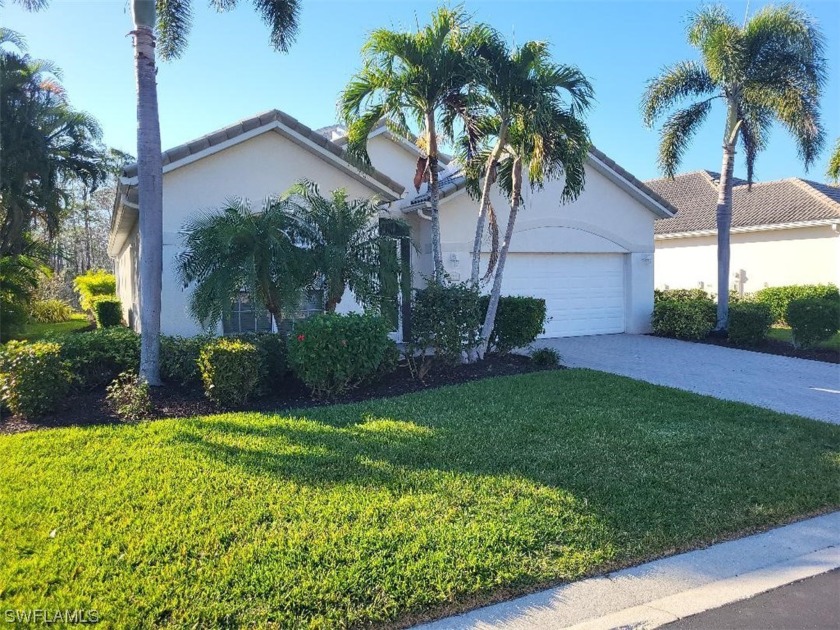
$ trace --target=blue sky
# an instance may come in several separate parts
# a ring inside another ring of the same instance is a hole
[[[336,96],[360,64],[359,50],[370,30],[380,27],[413,27],[418,19],[422,24],[438,3],[419,1],[303,0],[300,36],[289,54],[274,53],[268,42],[268,31],[245,0],[231,13],[217,14],[202,0],[194,0],[195,18],[188,51],[181,59],[160,64],[158,77],[163,148],[172,147],[266,109],[280,108],[313,128],[334,122]],[[586,1],[468,0],[464,7],[478,20],[490,23],[517,43],[534,38],[551,42],[556,60],[578,65],[593,83],[598,101],[588,118],[594,143],[640,179],[656,178],[657,133],[642,126],[638,104],[646,81],[667,64],[695,55],[684,39],[685,18],[700,3],[677,1]],[[96,115],[104,129],[107,143],[135,154],[135,92],[128,3],[123,0],[53,0],[48,10],[29,14],[7,0],[0,23],[25,35],[32,56],[54,60],[63,70],[64,83],[74,106]],[[782,129],[774,129],[768,150],[758,158],[756,176],[760,182],[794,175],[823,181],[829,149],[840,134],[840,1],[812,0],[799,4],[820,23],[827,40],[830,78],[823,101],[823,113],[829,139],[825,153],[807,175],[797,157],[795,147]],[[718,108],[698,135],[680,170],[720,169],[723,111]],[[747,2],[725,2],[733,15],[742,18]],[[739,155],[735,173],[743,176],[745,170]],[[767,3],[750,0],[751,13]]]

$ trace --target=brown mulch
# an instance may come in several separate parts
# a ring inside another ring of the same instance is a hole
[[[272,412],[341,403],[356,402],[379,398],[384,398],[492,377],[521,374],[545,369],[534,366],[529,357],[520,355],[490,356],[484,360],[473,364],[435,367],[422,382],[412,377],[407,367],[402,364],[396,371],[380,381],[353,390],[342,396],[328,400],[313,400],[308,389],[298,380],[290,375],[279,388],[267,396],[253,400],[235,411]],[[32,420],[6,414],[0,420],[0,435],[57,427],[119,424],[120,420],[108,408],[103,391],[76,393],[67,397],[58,412]],[[184,389],[171,386],[153,388],[152,397],[155,409],[155,419],[208,415],[221,412],[199,389]]]
[[[840,352],[831,349],[823,348],[815,348],[807,350],[794,348],[792,344],[781,341],[771,339],[767,339],[762,346],[757,347],[745,348],[732,344],[728,339],[711,336],[699,342],[737,349],[743,349],[756,352],[813,360],[834,363],[840,363]]]

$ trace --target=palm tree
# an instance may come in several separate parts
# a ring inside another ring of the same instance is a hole
[[[257,213],[244,200],[230,200],[222,210],[199,215],[183,228],[185,250],[176,257],[177,272],[185,287],[195,283],[189,306],[191,313],[208,328],[215,326],[225,315],[234,297],[244,290],[270,313],[275,323],[279,325],[284,312],[296,308],[301,291],[310,281],[309,266],[298,244],[300,228],[292,204],[280,199],[268,199]]]
[[[432,249],[435,280],[440,281],[444,275],[438,210],[439,196],[438,163],[439,125],[449,126],[444,121],[444,110],[462,110],[464,103],[462,92],[471,78],[463,50],[464,14],[458,9],[440,8],[432,16],[431,23],[414,33],[378,29],[373,32],[362,50],[364,61],[363,68],[351,81],[340,96],[339,107],[340,116],[348,125],[348,150],[364,164],[371,164],[366,149],[367,139],[373,129],[384,122],[397,133],[408,137],[412,123],[422,130],[420,145],[424,155],[418,161],[414,183],[418,190],[423,181],[428,181],[432,230]]]
[[[471,283],[478,285],[481,248],[486,221],[490,218],[494,244],[485,278],[490,278],[498,258],[495,219],[490,202],[490,192],[500,160],[506,151],[512,122],[519,113],[531,106],[538,107],[547,90],[562,90],[571,97],[571,114],[577,114],[586,107],[592,96],[592,87],[576,67],[550,64],[547,43],[532,41],[510,52],[502,36],[489,28],[484,33],[473,64],[477,84],[480,91],[480,103],[492,114],[484,123],[490,122],[490,129],[478,129],[480,135],[488,134],[494,138],[492,151],[481,153],[483,160],[471,159],[473,141],[465,137],[463,158],[470,171],[467,176],[473,181],[481,181],[479,208],[472,253]]]
[[[559,201],[563,203],[575,200],[583,189],[585,180],[584,164],[590,147],[588,130],[580,117],[588,109],[593,93],[591,85],[576,67],[552,63],[546,44],[529,42],[503,55],[488,57],[487,71],[499,73],[487,82],[497,93],[489,101],[490,108],[480,126],[490,134],[485,139],[494,139],[494,148],[489,153],[485,150],[474,159],[479,168],[466,168],[467,176],[487,165],[493,165],[493,169],[486,169],[483,198],[485,204],[488,190],[487,178],[493,176],[510,203],[509,217],[495,269],[489,303],[482,330],[482,339],[477,352],[479,359],[486,353],[499,302],[504,269],[518,213],[520,209],[525,175],[532,190],[540,190],[546,181],[561,178],[565,181]],[[503,90],[497,87],[509,80],[511,85]]]
[[[380,277],[396,276],[399,271],[396,257],[381,255],[384,249],[395,247],[396,240],[379,233],[379,208],[375,200],[360,199],[349,200],[344,189],[334,190],[329,198],[321,196],[317,184],[304,180],[293,186],[285,196],[293,205],[300,224],[300,242],[306,247],[311,267],[317,275],[324,290],[325,308],[327,312],[334,312],[346,289],[350,289],[359,303],[367,307],[380,308],[382,295]]]
[[[748,183],[752,183],[756,156],[767,144],[772,122],[779,121],[795,139],[800,157],[807,168],[818,155],[825,139],[820,120],[819,100],[826,77],[823,36],[810,18],[798,8],[786,5],[779,7],[767,6],[739,27],[721,6],[706,7],[690,17],[687,33],[689,43],[700,51],[701,61],[685,61],[668,68],[658,77],[649,82],[642,103],[644,121],[649,127],[665,113],[690,98],[702,99],[670,114],[662,127],[658,163],[665,176],[673,177],[691,140],[712,109],[712,104],[720,98],[725,105],[726,117],[723,136],[723,157],[719,182],[716,214],[718,237],[718,284],[717,331],[725,332],[728,326],[730,231],[732,212],[732,178],[736,145],[740,142],[745,154]]]
[[[135,72],[137,85],[138,153],[138,194],[141,208],[139,222],[140,248],[139,252],[141,343],[140,378],[152,385],[160,385],[159,366],[162,263],[162,163],[156,80],[156,45],[164,60],[177,58],[184,52],[191,24],[192,0],[130,0],[134,25]],[[255,9],[269,26],[271,43],[276,50],[286,51],[296,36],[300,0],[253,0]],[[36,11],[46,6],[50,0],[15,0],[26,9]],[[218,11],[227,11],[236,6],[239,0],[211,0],[210,4]]]
[[[827,175],[830,180],[836,183],[840,180],[840,138],[838,138],[833,152],[830,158],[829,165],[827,171]]]

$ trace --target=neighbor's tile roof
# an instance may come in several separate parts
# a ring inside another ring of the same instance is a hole
[[[162,157],[164,166],[183,159],[211,147],[235,138],[249,131],[276,121],[308,140],[352,165],[358,169],[362,169],[369,176],[393,191],[398,198],[404,190],[404,186],[374,168],[364,168],[349,159],[344,148],[329,139],[323,134],[310,128],[284,112],[274,109],[244,120],[163,152]],[[125,177],[133,178],[137,176],[137,164],[127,165],[123,173]]]
[[[797,178],[754,184],[750,191],[746,181],[736,178],[733,187],[733,208],[732,227],[744,227],[783,224],[828,219],[840,219],[840,188]],[[660,219],[655,222],[655,234],[668,234],[716,230],[716,214],[718,173],[703,170],[676,176],[672,179],[649,180],[646,184],[678,209],[675,218]]]

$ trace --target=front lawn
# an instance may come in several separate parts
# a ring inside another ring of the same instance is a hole
[[[92,327],[84,314],[75,313],[69,321],[54,323],[45,323],[33,322],[27,323],[25,329],[21,334],[15,335],[15,339],[25,340],[30,342],[43,340],[68,333],[83,331]]]
[[[406,622],[695,546],[840,506],[840,427],[589,371],[564,370],[485,380],[394,398],[279,415],[244,413],[126,425],[49,430],[0,437],[0,600],[4,609],[95,609],[104,623],[112,627],[277,625],[328,628],[379,622]]]

